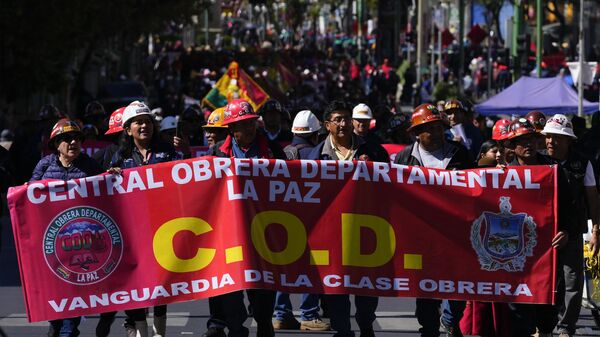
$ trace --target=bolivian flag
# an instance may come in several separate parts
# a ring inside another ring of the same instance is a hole
[[[247,100],[252,106],[254,111],[258,111],[263,104],[269,99],[269,95],[242,69],[240,69],[238,63],[234,61],[229,66],[228,70],[218,81],[215,85],[203,99],[202,102],[213,109],[225,106],[230,100],[239,98]]]

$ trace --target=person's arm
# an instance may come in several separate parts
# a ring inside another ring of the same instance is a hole
[[[597,255],[600,249],[600,230],[599,226],[600,222],[600,213],[598,209],[600,206],[600,199],[598,196],[595,177],[592,165],[589,161],[586,170],[586,174],[584,178],[584,182],[587,205],[588,213],[589,216],[592,221],[592,231],[589,246],[593,255]]]
[[[600,222],[598,209],[600,206],[600,202],[597,191],[595,186],[591,187],[585,186],[588,213],[592,221],[592,229],[591,234],[590,241],[589,245],[593,255],[597,255],[600,249],[600,231],[599,224]]]

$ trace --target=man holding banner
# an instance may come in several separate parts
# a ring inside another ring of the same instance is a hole
[[[378,145],[361,138],[353,132],[352,117],[352,108],[343,101],[334,101],[325,109],[324,124],[329,132],[327,138],[313,149],[309,157],[316,160],[333,160],[344,161],[361,160],[383,162],[389,162],[389,158],[385,151],[376,151]],[[330,316],[332,329],[337,331],[335,337],[348,336],[354,336],[350,323],[350,308],[349,295],[328,295],[323,298],[327,303]],[[360,329],[360,337],[367,337],[374,336],[373,323],[376,318],[375,313],[378,303],[378,297],[356,295],[355,299],[356,311],[355,317]]]
[[[573,200],[572,208],[576,209],[576,226],[583,234],[588,232],[587,219],[592,218],[592,232],[590,243],[593,256],[598,253],[599,220],[598,215],[598,197],[596,187],[596,181],[591,163],[588,159],[574,150],[571,143],[577,138],[574,133],[571,122],[565,115],[556,114],[547,121],[541,133],[545,138],[545,142],[548,154],[564,172],[569,184],[569,191]],[[583,270],[584,262],[582,253],[583,249],[583,237],[575,232],[569,239],[559,258],[558,278],[557,282],[559,291],[556,301],[559,321],[557,326],[561,337],[569,337],[575,334],[581,308],[583,280]]]
[[[229,127],[229,134],[225,140],[218,143],[211,148],[209,155],[220,157],[249,158],[286,159],[285,154],[279,145],[270,141],[257,130],[257,121],[259,117],[247,101],[240,99],[234,99],[225,106],[223,125]],[[229,332],[228,337],[248,337],[249,331],[243,324],[248,316],[244,304],[242,290],[230,293],[209,298],[209,307],[211,316],[207,324],[207,331],[203,336],[210,337],[220,337],[225,336],[223,329],[228,326]],[[275,300],[275,291],[263,289],[248,289],[246,292],[252,308],[254,318],[257,323],[257,337],[271,337],[275,335],[272,322]]]
[[[395,163],[400,164],[448,170],[459,170],[471,168],[473,161],[465,147],[457,143],[445,141],[444,133],[446,124],[442,116],[433,104],[426,103],[415,108],[411,121],[411,125],[408,130],[414,134],[417,140],[412,145],[407,147],[396,156]],[[439,336],[440,323],[444,326],[449,336],[462,336],[459,325],[465,307],[466,301],[458,301],[416,298],[416,315],[419,322],[422,326],[420,330],[423,337],[434,337]],[[440,303],[442,303],[443,315],[439,318],[439,311]]]
[[[529,336],[538,330],[541,337],[552,336],[552,332],[557,323],[556,306],[548,304],[536,305],[516,303],[509,303],[511,314],[511,336]],[[546,165],[551,164],[551,159],[537,152],[537,139],[538,135],[534,126],[526,118],[521,118],[512,122],[510,126],[510,145],[514,150],[515,158],[508,166],[537,165]],[[558,265],[557,270],[561,270],[562,260],[564,256],[564,248],[567,244],[571,236],[581,235],[575,225],[571,196],[568,192],[568,183],[559,169],[558,173],[558,231],[552,240],[552,247],[558,250]],[[553,277],[552,275],[550,281],[553,285],[556,281]]]

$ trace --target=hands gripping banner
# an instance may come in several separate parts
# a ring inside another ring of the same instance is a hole
[[[8,197],[27,310],[31,322],[199,299],[248,288],[274,289],[289,292],[435,298],[532,303],[552,303],[555,253],[550,244],[557,227],[555,167],[547,166],[447,171],[384,163],[361,162],[258,160],[205,157],[126,170],[120,175],[107,174],[69,181],[41,181],[10,189]]]

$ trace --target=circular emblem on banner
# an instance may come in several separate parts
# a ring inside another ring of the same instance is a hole
[[[123,242],[121,233],[117,225],[111,217],[104,212],[94,207],[82,206],[68,209],[62,212],[51,221],[44,234],[43,241],[44,255],[48,266],[59,278],[69,283],[79,285],[85,285],[97,283],[108,277],[117,267],[121,259],[123,251]]]

